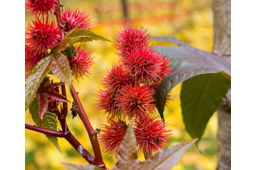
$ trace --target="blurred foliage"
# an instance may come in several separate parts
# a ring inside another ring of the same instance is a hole
[[[129,19],[127,20],[122,19],[122,8],[120,0],[60,0],[61,4],[68,8],[74,9],[78,8],[82,11],[86,11],[91,17],[91,25],[92,31],[110,40],[114,40],[115,33],[127,23],[132,23],[138,26],[143,26],[152,36],[163,36],[170,35],[178,38],[188,43],[197,48],[210,52],[212,48],[213,38],[213,28],[212,21],[211,0],[150,0],[127,0]],[[95,105],[95,95],[101,83],[101,78],[108,67],[110,69],[112,62],[118,62],[119,58],[116,54],[117,50],[114,48],[112,43],[100,41],[92,41],[81,45],[93,52],[94,60],[95,64],[93,66],[91,75],[78,82],[74,79],[74,85],[78,92],[83,105],[94,128],[100,128],[104,124],[106,120],[102,112],[98,111]],[[25,162],[26,170],[47,170],[52,169],[56,170],[60,169],[65,170],[66,168],[59,163],[64,162],[76,164],[87,164],[87,162],[73,149],[70,144],[63,139],[59,138],[59,143],[63,153],[61,154],[48,140],[45,135],[28,130],[25,130]],[[199,145],[198,149],[194,146],[189,149],[178,164],[172,170],[209,170],[216,169],[216,164],[217,142],[216,138],[217,126],[217,120],[216,113],[210,120],[202,140]],[[164,113],[169,128],[173,130],[171,138],[172,142],[168,145],[172,145],[192,139],[187,133],[182,119],[180,103],[180,95],[181,83],[170,92],[172,101],[169,102]],[[93,153],[89,139],[86,131],[78,117],[72,119],[70,112],[71,103],[70,102],[67,120],[70,129],[74,135],[89,152]],[[103,155],[104,160],[108,168],[112,167],[115,163],[115,159],[108,155]],[[28,110],[25,115],[26,123],[34,125]],[[26,14],[26,27],[33,17]],[[155,41],[151,41],[151,45],[162,45]],[[72,101],[70,93],[68,93],[68,99]],[[143,160],[143,155],[139,157]]]

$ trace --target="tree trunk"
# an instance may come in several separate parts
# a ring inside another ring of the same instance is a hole
[[[126,19],[128,18],[128,13],[127,0],[121,0],[123,13],[123,18]]]
[[[231,0],[212,0],[212,5],[214,21],[213,20],[214,32],[214,40],[213,53],[223,57],[227,57],[230,61],[231,53]],[[218,110],[218,130],[217,134],[218,142],[218,153],[217,157],[218,159],[217,170],[231,170],[231,90],[229,90],[226,96],[223,100]]]

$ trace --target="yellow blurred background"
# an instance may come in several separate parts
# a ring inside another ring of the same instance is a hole
[[[211,0],[127,0],[129,21],[128,22],[145,28],[153,36],[174,36],[188,43],[197,48],[210,52],[212,48],[213,40],[213,34]],[[95,106],[95,95],[101,83],[101,78],[104,74],[107,68],[111,67],[111,64],[119,60],[116,54],[117,50],[113,47],[112,43],[100,41],[94,41],[83,44],[83,47],[93,52],[94,60],[95,63],[91,69],[92,73],[89,78],[85,77],[81,80],[73,82],[94,129],[102,127],[106,120],[102,113],[97,110]],[[87,164],[87,163],[70,144],[63,139],[59,138],[59,143],[62,151],[62,155],[45,136],[44,134],[34,132],[29,130],[25,130],[25,164],[26,170],[64,170],[68,169],[59,163],[64,162],[78,164]],[[60,0],[60,3],[66,8],[76,9],[78,7],[80,11],[84,11],[91,16],[91,27],[92,31],[108,39],[113,40],[117,31],[124,27],[125,21],[123,18],[121,0]],[[216,113],[210,120],[202,140],[199,145],[199,152],[194,145],[185,153],[178,165],[173,168],[173,170],[211,170],[216,169],[216,164],[217,142],[216,138],[217,126],[217,120]],[[171,97],[172,101],[168,104],[164,113],[169,128],[173,130],[170,146],[178,143],[192,140],[186,131],[182,119],[179,95],[180,97],[181,83],[171,91]],[[74,135],[89,152],[93,153],[86,131],[78,117],[72,119],[70,112],[70,108],[71,104],[69,104],[69,111],[67,121],[70,129]],[[102,155],[108,169],[116,163],[115,159],[108,156]],[[27,110],[25,114],[26,123],[34,125],[30,114]],[[33,17],[26,15],[26,27]],[[150,45],[158,45],[157,41],[152,41]],[[71,95],[68,93],[68,99],[72,101]]]

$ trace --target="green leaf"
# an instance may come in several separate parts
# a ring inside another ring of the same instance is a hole
[[[29,75],[26,80],[25,97],[25,110],[27,110],[35,97],[36,93],[41,82],[44,76],[50,71],[50,67],[51,63],[52,55],[50,55],[40,60],[40,61],[35,67],[34,69]]]
[[[68,47],[72,46],[74,43],[81,42],[79,43],[86,42],[96,40],[100,40],[107,41],[111,42],[111,41],[94,33],[91,30],[83,28],[81,29],[74,29],[67,33],[67,34],[55,48],[57,53],[58,52],[65,50]]]
[[[117,164],[111,169],[114,170],[121,170],[128,169],[137,170],[141,168],[139,168],[140,162],[138,158],[137,160],[136,144],[136,140],[134,132],[133,125],[134,119],[133,119],[130,124],[127,130],[120,146],[118,155],[117,156]]]
[[[171,37],[153,37],[150,39],[165,41],[170,41],[174,43],[181,44],[181,46],[166,46],[168,47],[156,46],[154,47],[155,51],[160,53],[164,56],[166,56],[171,59],[170,66],[173,70],[163,78],[157,89],[155,99],[156,97],[156,106],[162,119],[164,120],[164,116],[163,114],[167,95],[173,87],[182,82],[188,79],[201,74],[215,73],[220,72],[224,72],[225,76],[230,77],[231,70],[230,63],[227,59],[215,55],[195,48],[175,38]]]
[[[173,168],[178,162],[181,158],[185,152],[197,139],[195,139],[188,142],[179,144],[174,146],[170,146],[165,149],[161,150],[154,155],[150,158],[142,162],[142,167],[141,165],[140,169],[147,170],[169,170]]]
[[[72,80],[72,73],[70,68],[69,61],[65,55],[55,52],[52,59],[51,69],[54,75],[62,81],[67,83],[67,87],[69,90],[70,92],[70,87]]]
[[[207,124],[210,118],[217,109],[223,97],[224,97],[231,85],[231,82],[221,75],[222,74],[216,73],[218,74],[209,74],[196,76],[186,81],[182,84],[181,97],[181,103],[183,119],[186,129],[192,138],[197,138],[201,139]]]
[[[33,120],[38,127],[42,127],[43,128],[52,130],[57,131],[57,125],[56,114],[52,113],[48,111],[46,111],[45,115],[44,113],[44,117],[42,121],[42,124],[40,124],[40,118],[39,111],[39,107],[37,98],[35,98],[31,105],[31,107],[29,109],[31,115]],[[57,137],[56,137],[49,135],[46,134],[46,136],[61,153],[62,153],[60,147],[58,143],[58,141]]]
[[[81,42],[86,42],[94,40],[100,40],[107,41],[111,42],[111,41],[96,34],[91,31],[91,30],[83,28],[84,29],[76,29],[70,32],[67,36],[67,38],[70,38],[72,43]]]
[[[97,166],[91,165],[81,165],[66,163],[60,163],[69,169],[70,170],[104,170],[104,169]]]

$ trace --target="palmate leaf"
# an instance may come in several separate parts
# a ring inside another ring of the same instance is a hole
[[[150,158],[143,162],[142,161],[142,166],[141,164],[140,169],[153,170],[169,170],[173,168],[179,161],[185,152],[197,139],[195,139],[188,142],[179,144],[174,146],[167,147],[166,149],[161,150]]]
[[[221,75],[222,74],[216,73],[218,74],[208,74],[196,76],[182,83],[181,98],[181,103],[183,119],[186,129],[192,138],[197,138],[201,139],[207,124],[210,118],[217,109],[223,97],[224,97],[231,85],[231,82]]]
[[[43,78],[50,70],[51,61],[52,57],[52,55],[50,55],[44,58],[38,63],[34,69],[29,75],[26,80],[25,97],[25,110],[27,110],[32,102],[36,95],[36,93]]]
[[[128,128],[121,144],[120,147],[117,157],[117,161],[116,165],[111,169],[114,170],[169,170],[174,166],[176,165],[179,160],[180,160],[184,153],[197,139],[184,143],[182,143],[178,145],[168,147],[160,151],[150,158],[141,163],[139,159],[137,159],[136,144],[136,138],[134,133],[133,124],[133,120],[132,120]],[[65,163],[61,163],[71,170],[100,170],[102,169],[92,165],[78,165]]]
[[[67,86],[70,91],[70,87],[72,80],[72,74],[71,69],[69,64],[69,60],[67,58],[64,54],[61,54],[57,52],[55,52],[52,58],[51,69],[54,75],[62,81],[67,83]]]
[[[160,52],[163,56],[167,56],[170,60],[171,58],[170,66],[173,70],[163,78],[161,82],[157,88],[156,95],[156,106],[162,119],[164,120],[164,116],[163,114],[167,95],[173,87],[182,82],[188,79],[201,74],[215,73],[219,72],[230,79],[230,75],[231,69],[229,61],[224,58],[215,55],[195,48],[175,38],[171,37],[151,37],[152,40],[169,41],[175,43],[180,44],[180,46],[166,46],[168,47],[156,46],[154,47],[155,51]]]
[[[139,170],[140,168],[140,162],[138,158],[137,160],[136,143],[136,137],[135,137],[133,125],[134,119],[133,119],[130,124],[128,128],[120,146],[118,155],[117,156],[117,161],[116,165],[111,169],[114,170],[126,170],[130,169],[135,170]]]
[[[55,130],[56,132],[57,128],[57,124],[56,115],[53,113],[47,111],[44,115],[44,117],[42,121],[42,123],[40,123],[39,107],[37,98],[35,98],[32,103],[29,109],[29,111],[32,116],[32,118],[35,123],[38,127],[41,127],[46,129]],[[57,137],[56,137],[49,135],[46,134],[46,136],[61,153],[61,151],[60,146],[59,146]]]

